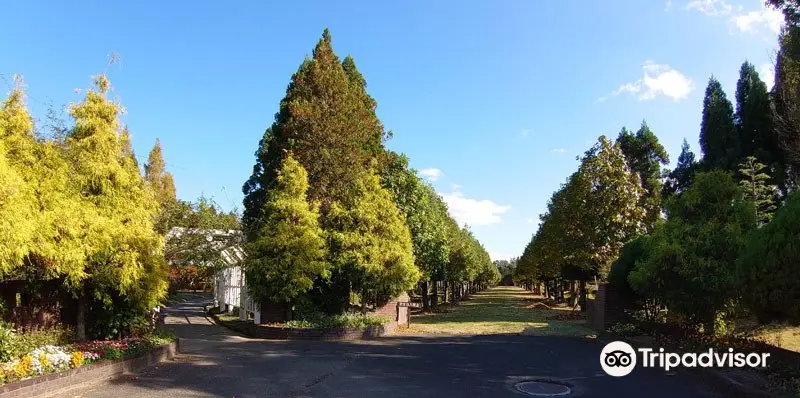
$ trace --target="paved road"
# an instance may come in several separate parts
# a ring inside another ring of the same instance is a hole
[[[515,383],[527,379],[543,377],[562,380],[574,386],[571,396],[590,397],[714,397],[692,378],[683,374],[666,375],[663,371],[650,371],[639,368],[624,378],[606,377],[599,366],[599,354],[604,344],[595,341],[571,338],[527,336],[423,337],[397,337],[368,342],[290,342],[247,339],[213,324],[203,316],[200,300],[177,305],[170,311],[167,322],[181,338],[181,354],[173,360],[135,377],[128,376],[70,392],[71,397],[157,398],[162,397],[373,397],[381,398],[468,397],[525,397],[512,389]]]

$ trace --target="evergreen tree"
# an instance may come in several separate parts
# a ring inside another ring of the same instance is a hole
[[[780,36],[780,49],[777,55],[775,70],[775,83],[772,90],[772,104],[773,120],[778,142],[786,168],[787,180],[785,184],[787,190],[796,187],[800,182],[800,38],[800,27],[790,27]]]
[[[179,225],[172,223],[176,220],[171,220],[170,214],[175,211],[178,206],[174,181],[172,174],[166,171],[160,142],[157,138],[155,144],[148,156],[148,161],[144,167],[144,177],[155,195],[155,198],[160,207],[155,222],[158,232],[164,235],[174,226],[180,226],[185,227],[185,225]],[[125,135],[123,133],[123,144]]]
[[[617,141],[630,169],[639,175],[644,193],[640,200],[640,204],[647,212],[645,223],[648,229],[652,228],[661,216],[661,193],[662,189],[661,174],[661,165],[669,164],[669,158],[667,152],[659,142],[657,137],[643,121],[639,130],[634,134],[623,127]]]
[[[0,280],[19,268],[30,251],[33,245],[33,239],[36,228],[35,215],[32,198],[33,193],[29,186],[19,174],[12,168],[7,159],[7,152],[4,142],[0,139],[0,242]],[[4,128],[0,126],[0,133]]]
[[[745,241],[745,235],[756,225],[751,203],[743,197],[741,189],[729,173],[718,170],[696,174],[694,183],[678,197],[667,201],[668,216],[663,228],[649,239],[648,248],[627,279],[636,292],[646,297],[655,298],[671,310],[684,316],[691,325],[704,326],[705,333],[714,334],[721,331],[719,320],[731,315],[725,313],[737,295],[734,265],[739,251]]]
[[[176,191],[174,181],[172,174],[166,171],[160,142],[157,138],[155,144],[148,157],[148,161],[144,168],[145,170],[145,179],[151,186],[156,196],[156,200],[162,204],[174,201],[176,200]]]
[[[7,197],[0,206],[4,215],[0,233],[3,237],[0,252],[0,273],[6,273],[16,268],[19,272],[14,275],[18,278],[35,279],[65,278],[67,286],[76,284],[85,278],[84,263],[86,255],[84,241],[85,221],[79,198],[72,182],[73,174],[59,142],[39,142],[34,133],[32,120],[24,104],[24,94],[20,86],[13,90],[0,109],[0,144],[4,149],[2,173],[6,182],[3,186],[3,194]]]
[[[139,164],[132,146],[132,144],[129,130],[126,125],[120,134],[120,141],[122,149],[123,156],[127,157],[132,166],[137,170],[139,170]]]
[[[307,201],[308,177],[304,169],[291,155],[286,155],[274,188],[269,191],[265,206],[266,217],[257,234],[257,238],[246,246],[248,255],[245,265],[248,290],[256,302],[270,301],[291,303],[300,295],[312,289],[315,279],[329,277],[329,265],[323,260],[326,253],[324,236],[319,224],[319,216],[318,209]]]
[[[763,223],[768,223],[771,219],[773,214],[776,209],[773,198],[775,194],[776,187],[768,184],[770,179],[769,175],[765,173],[766,166],[758,162],[755,156],[748,156],[740,166],[740,185],[742,186],[745,197],[753,203],[755,207],[755,217],[758,222]]]
[[[776,176],[770,181],[775,185],[784,186],[783,176],[785,175],[782,154],[773,124],[770,99],[766,85],[760,78],[754,66],[748,62],[744,62],[741,67],[739,79],[737,83],[735,122],[740,142],[740,162],[744,162],[747,157],[754,156],[759,161],[769,166],[770,175]]]
[[[285,151],[290,150],[303,167],[308,171],[310,184],[309,195],[310,200],[321,202],[323,212],[332,202],[345,199],[351,186],[367,172],[373,159],[381,153],[383,128],[375,113],[374,104],[365,93],[363,79],[353,84],[332,48],[330,35],[327,28],[314,49],[312,58],[304,61],[293,76],[274,122],[261,141],[253,174],[243,188],[245,196],[245,228],[251,231],[261,216],[266,191],[275,181],[277,168]],[[356,76],[355,63],[348,62],[349,75]]]
[[[800,247],[797,243],[800,238],[800,193],[794,192],[789,196],[784,205],[776,212],[773,221],[750,234],[739,256],[737,264],[738,287],[744,302],[754,313],[762,324],[778,321],[800,322],[800,264],[797,260],[800,256]]]
[[[326,230],[329,234],[329,246],[333,265],[341,270],[345,274],[353,289],[361,294],[362,304],[371,303],[377,304],[414,287],[422,274],[414,263],[413,247],[410,233],[403,216],[394,204],[388,191],[381,187],[378,176],[373,172],[357,180],[353,194],[341,202],[333,202],[325,220]]]
[[[157,304],[166,292],[166,269],[163,257],[163,238],[154,230],[153,219],[159,207],[152,192],[137,171],[130,167],[129,157],[124,154],[120,140],[118,119],[119,105],[105,98],[111,84],[103,74],[95,79],[96,89],[88,91],[84,101],[71,107],[70,112],[76,122],[67,139],[68,154],[74,163],[75,173],[74,180],[84,201],[85,210],[90,217],[84,243],[89,254],[85,269],[91,278],[88,288],[108,309],[126,306],[138,311],[145,311]],[[78,335],[83,338],[88,291],[79,292]]]
[[[678,195],[691,185],[693,177],[698,165],[686,139],[684,139],[678,161],[675,169],[671,171],[665,170],[666,178],[662,192],[662,197],[666,199],[673,196]]]
[[[711,168],[719,168],[725,170],[734,170],[737,165],[740,152],[739,140],[735,133],[733,107],[722,88],[720,83],[712,76],[705,91],[700,136],[700,143],[704,156],[702,161],[705,166]]]

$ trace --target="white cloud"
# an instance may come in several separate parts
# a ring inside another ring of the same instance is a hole
[[[520,136],[523,138],[525,138],[529,136],[531,132],[531,130],[526,128],[522,128],[520,132]]]
[[[775,77],[774,66],[768,63],[760,65],[759,71],[759,75],[762,80],[767,84],[767,88],[771,90],[774,84]]]
[[[567,152],[566,149],[562,148],[551,149],[551,153],[559,154],[563,154]]]
[[[508,211],[512,207],[500,205],[490,200],[478,200],[464,197],[460,191],[455,191],[447,194],[441,194],[442,198],[448,206],[449,211],[459,224],[467,224],[471,226],[480,226],[493,224],[501,222],[500,215]]]
[[[530,218],[525,221],[529,224],[536,224],[537,222],[538,221],[534,218]]]
[[[436,180],[444,174],[440,169],[434,168],[428,168],[424,169],[421,169],[419,172],[422,176],[430,180],[435,182]]]
[[[722,16],[731,14],[733,10],[732,6],[723,0],[690,0],[686,6],[686,10],[694,10],[710,16]]]
[[[451,184],[452,191],[458,191],[462,186],[462,185],[455,183]]]
[[[765,1],[759,1],[760,5],[758,9],[752,10],[745,12],[742,6],[735,7],[723,0],[690,0],[686,6],[686,10],[693,10],[714,17],[727,17],[734,31],[738,31],[742,33],[757,33],[765,30],[774,34],[778,34],[784,22],[784,18],[782,12],[776,9],[766,5]]]
[[[672,0],[667,0],[666,4],[665,5],[665,11],[667,11],[668,12],[672,10],[673,4]]]
[[[693,89],[693,84],[691,80],[679,71],[665,64],[657,64],[651,61],[646,61],[643,65],[643,77],[637,81],[623,84],[617,89],[611,92],[610,96],[616,96],[625,93],[637,96],[638,100],[650,100],[662,96],[671,98],[675,101],[686,99]]]
[[[779,10],[769,7],[764,4],[761,9],[738,15],[732,17],[732,21],[741,32],[748,33],[756,33],[765,29],[775,34],[779,34],[784,21],[784,16]]]

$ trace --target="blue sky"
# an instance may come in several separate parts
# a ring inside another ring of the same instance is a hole
[[[620,0],[567,2],[561,1],[417,1],[393,2],[234,2],[144,1],[8,2],[2,5],[3,22],[0,27],[0,85],[7,87],[14,73],[23,75],[28,88],[30,108],[42,118],[49,103],[62,111],[68,103],[81,100],[75,89],[88,87],[90,76],[104,70],[110,52],[118,53],[122,61],[109,69],[115,94],[128,111],[123,118],[132,133],[135,152],[142,162],[158,136],[181,199],[211,196],[224,208],[241,207],[241,184],[249,177],[258,140],[271,122],[292,73],[311,51],[325,26],[331,29],[334,47],[341,58],[350,53],[367,80],[369,93],[378,100],[378,114],[394,135],[387,147],[409,155],[412,167],[425,172],[460,221],[468,223],[495,259],[521,255],[551,194],[578,165],[575,157],[587,149],[602,133],[615,138],[621,127],[637,128],[645,118],[675,161],[685,136],[696,152],[703,92],[709,76],[715,74],[732,100],[740,63],[749,59],[769,81],[781,15],[762,6],[763,0]]]

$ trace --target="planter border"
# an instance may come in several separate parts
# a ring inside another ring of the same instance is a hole
[[[217,324],[242,334],[248,337],[272,340],[302,340],[335,341],[369,340],[389,335],[397,326],[397,322],[390,322],[384,325],[376,326],[369,326],[365,328],[293,328],[276,326],[258,325],[251,322],[239,321],[225,321],[210,311],[206,311],[207,315]]]
[[[177,338],[175,341],[123,359],[113,360],[104,360],[77,368],[47,374],[36,377],[0,385],[0,398],[14,398],[33,397],[43,395],[53,395],[90,381],[95,381],[112,377],[127,373],[135,373],[166,360],[172,359],[179,350],[179,342]]]

